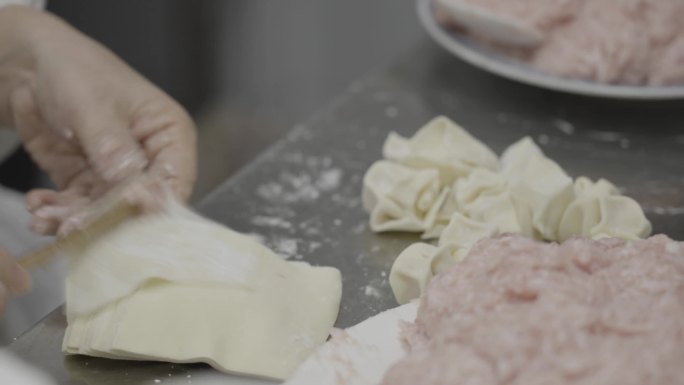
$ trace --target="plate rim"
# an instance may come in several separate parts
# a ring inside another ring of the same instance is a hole
[[[520,63],[530,68],[514,66],[504,61],[489,57],[481,52],[462,43],[451,35],[459,32],[448,32],[437,22],[434,16],[432,5],[434,0],[417,0],[417,11],[420,22],[431,38],[450,53],[473,66],[507,79],[533,86],[568,93],[594,97],[640,100],[669,100],[684,99],[684,86],[626,86],[595,83],[578,80],[567,79],[539,72],[528,65]]]

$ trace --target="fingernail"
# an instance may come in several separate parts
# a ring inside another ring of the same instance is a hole
[[[9,287],[10,292],[14,295],[18,295],[23,294],[31,290],[32,280],[30,274],[18,264],[15,264],[13,268],[12,275],[11,283]]]

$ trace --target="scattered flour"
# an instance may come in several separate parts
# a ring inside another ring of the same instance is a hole
[[[324,191],[332,190],[338,187],[342,178],[343,173],[341,169],[336,168],[330,169],[323,172],[321,174],[316,182],[317,187]]]
[[[360,223],[352,228],[352,232],[356,234],[358,234],[362,233],[366,229],[366,225],[365,221],[361,223]]]
[[[684,207],[665,207],[655,206],[657,207],[652,207],[648,208],[651,210],[645,209],[648,211],[650,211],[658,215],[667,215],[671,216],[680,215],[684,215]]]
[[[367,296],[377,298],[381,298],[382,296],[381,292],[376,288],[372,286],[368,285],[364,287],[364,294]]]
[[[309,243],[308,248],[309,253],[312,253],[319,249],[322,245],[322,243],[320,242],[313,241]]]
[[[396,118],[398,115],[399,111],[396,107],[392,106],[388,106],[385,110],[385,115],[389,118]]]
[[[266,245],[266,239],[263,235],[255,233],[247,233],[244,235],[246,235],[257,241],[259,243],[263,245]]]
[[[272,227],[277,227],[281,228],[288,229],[292,228],[292,224],[290,222],[278,217],[258,216],[252,217],[251,223],[257,226]]]
[[[549,135],[542,134],[538,136],[538,140],[539,144],[543,146],[548,145],[550,140],[548,136]]]
[[[602,131],[600,132],[598,131],[588,132],[587,136],[592,139],[599,141],[608,142],[618,142],[625,137],[621,134],[616,132]]]
[[[296,239],[286,238],[276,238],[267,243],[272,248],[274,252],[279,255],[285,259],[300,259],[301,257],[298,253],[298,245]]]
[[[573,124],[567,121],[561,119],[557,119],[553,121],[553,125],[560,131],[569,136],[574,134],[575,132],[575,128]]]
[[[333,167],[331,157],[306,157],[300,153],[288,153],[281,158],[285,161],[296,165],[296,171],[284,172],[276,180],[260,185],[257,189],[257,195],[264,199],[274,202],[289,204],[290,203],[315,201],[324,193],[332,191],[340,187],[343,176],[343,169]]]

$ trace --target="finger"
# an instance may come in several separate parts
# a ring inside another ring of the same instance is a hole
[[[83,184],[79,184],[66,190],[61,191],[57,191],[49,189],[34,189],[29,191],[26,195],[26,204],[29,211],[33,213],[46,206],[70,206],[77,202],[81,203],[81,201],[88,198],[91,194],[92,188],[88,182],[83,180]]]
[[[196,129],[190,118],[180,107],[172,113],[166,114],[165,118],[147,119],[134,126],[134,132],[144,138],[143,142],[145,150],[151,162],[149,170],[150,175],[159,178],[167,183],[177,197],[184,199],[189,198],[196,178]]]
[[[27,204],[30,208],[32,215],[31,230],[42,235],[53,235],[57,234],[63,223],[86,207],[91,200],[88,196],[83,194],[89,194],[76,189],[71,189],[60,192],[56,192],[52,190],[35,190],[28,193],[27,200]]]
[[[82,213],[75,214],[71,216],[60,224],[57,230],[57,235],[60,237],[64,237],[77,230],[84,230],[86,226],[91,220],[92,214],[87,212],[80,212]]]
[[[74,132],[82,147],[90,163],[100,178],[109,183],[115,183],[142,172],[147,165],[146,158],[141,148],[131,133],[126,119],[122,119],[112,104],[105,101],[94,106],[90,103],[83,108],[76,112],[77,116],[73,117]]]
[[[160,211],[163,207],[166,200],[169,195],[168,186],[165,185],[164,182],[156,178],[151,177],[142,178],[142,179],[127,188],[123,193],[123,198],[131,205],[146,213],[152,213]]]
[[[52,218],[47,219],[34,216],[31,220],[30,229],[35,233],[48,236],[56,235],[60,226],[61,222],[60,220]]]
[[[22,294],[31,290],[31,278],[27,271],[22,268],[10,255],[3,251],[0,251],[0,280],[7,290],[9,294],[14,295]]]

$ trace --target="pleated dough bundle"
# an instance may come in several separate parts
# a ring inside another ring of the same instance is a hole
[[[383,153],[386,160],[380,160],[371,166],[364,177],[363,191],[362,195],[365,209],[371,214],[370,227],[375,232],[396,231],[421,232],[427,238],[437,237],[450,218],[453,205],[450,195],[452,182],[460,178],[465,177],[478,168],[496,170],[498,166],[497,157],[490,149],[473,137],[461,127],[446,117],[440,116],[427,123],[411,138],[405,138],[395,133],[390,134],[384,144]]]
[[[196,215],[186,208],[174,204],[166,213],[131,220],[84,244],[75,245],[65,252],[70,262],[67,284],[67,313],[68,325],[63,343],[65,353],[134,360],[155,360],[181,363],[205,362],[222,371],[284,380],[317,346],[325,341],[337,317],[341,295],[341,277],[337,268],[315,267],[303,262],[287,262],[254,240]]]
[[[526,137],[508,147],[499,159],[485,146],[460,127],[446,118],[438,117],[419,130],[413,138],[407,139],[391,133],[385,142],[383,153],[386,159],[376,162],[365,175],[363,196],[366,209],[371,213],[371,229],[375,231],[398,231],[421,232],[424,239],[438,238],[438,244],[420,243],[411,245],[397,257],[390,274],[390,284],[399,303],[405,303],[419,296],[434,275],[465,258],[473,245],[480,239],[507,233],[519,234],[539,240],[564,241],[574,236],[595,238],[616,237],[635,240],[650,235],[651,225],[637,202],[619,193],[618,189],[606,180],[593,181],[583,176],[573,181],[558,164],[546,156],[533,140]]]

